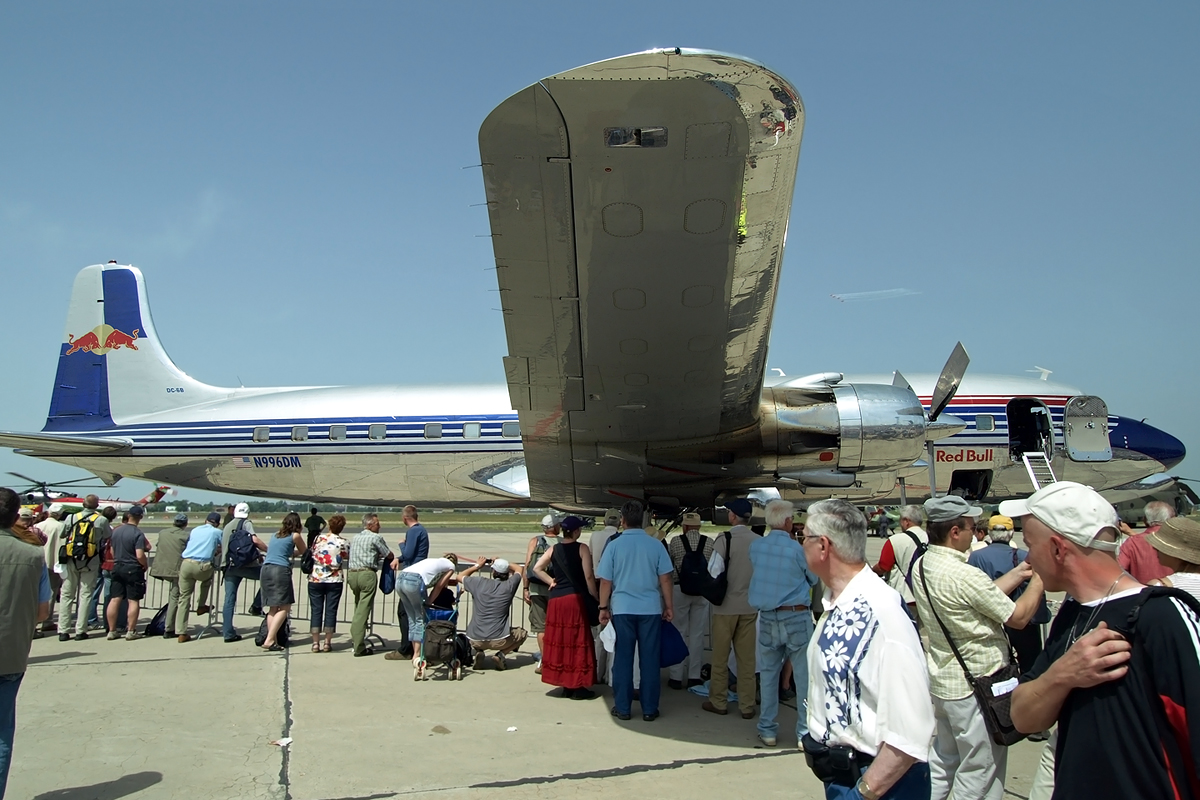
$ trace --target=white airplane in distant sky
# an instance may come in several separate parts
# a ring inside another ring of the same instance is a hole
[[[547,506],[590,512],[639,497],[662,516],[716,505],[758,490],[803,502],[833,496],[871,504],[950,491],[987,501],[1029,493],[1044,472],[1126,495],[1185,458],[1180,440],[1137,419],[1111,415],[1101,399],[1044,379],[964,375],[968,359],[959,346],[940,376],[766,376],[767,346],[804,121],[801,98],[786,80],[752,60],[713,52],[675,49],[633,54],[559,73],[508,98],[483,121],[480,148],[509,353],[504,360],[508,386],[220,388],[197,382],[173,365],[155,334],[142,273],[114,262],[83,268],[75,281],[49,414],[41,433],[0,432],[0,446],[90,471],[110,485],[126,475],[191,488],[339,503],[441,507]]]

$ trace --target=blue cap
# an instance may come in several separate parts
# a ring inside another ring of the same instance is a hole
[[[565,518],[560,523],[562,530],[567,531],[572,531],[580,529],[584,527],[584,521],[577,516],[572,515]]]
[[[753,505],[749,500],[740,498],[726,504],[726,508],[740,518],[747,518],[752,516],[753,512]]]
[[[145,509],[140,505],[134,505],[130,508],[128,513],[132,516],[142,518],[145,514]]]
[[[206,521],[211,524],[217,524],[221,522],[222,517],[221,513],[216,511],[212,511],[206,516]]]

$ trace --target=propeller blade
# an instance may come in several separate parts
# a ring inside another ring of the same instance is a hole
[[[931,422],[936,420],[945,409],[956,393],[970,361],[969,357],[962,344],[958,341],[939,377],[931,399],[929,418]]]
[[[36,487],[44,486],[43,482],[15,472],[8,472],[7,474],[21,479]]]
[[[894,371],[892,384],[894,387],[911,390],[911,386],[899,370]]]

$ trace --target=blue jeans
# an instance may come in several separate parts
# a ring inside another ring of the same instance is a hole
[[[4,798],[11,761],[16,722],[16,703],[17,695],[24,673],[0,675],[0,800]]]
[[[224,582],[225,595],[223,609],[223,638],[228,639],[236,635],[237,631],[233,624],[237,595],[241,582],[245,579],[258,580],[260,573],[260,567],[233,567],[225,569]]]
[[[779,706],[779,682],[785,657],[791,661],[797,696],[797,719],[796,728],[797,742],[808,731],[804,699],[807,695],[808,682],[807,647],[813,633],[813,621],[811,613],[806,611],[760,612],[757,658],[760,677],[761,710],[757,728],[760,736],[776,738],[778,727],[776,720]],[[739,693],[744,689],[739,675]]]
[[[931,788],[930,770],[928,763],[917,763],[912,765],[902,778],[886,793],[880,796],[882,800],[930,800]],[[825,784],[826,800],[862,800],[862,796],[855,788],[832,784]]]
[[[426,620],[425,602],[427,597],[425,584],[421,577],[414,573],[401,572],[397,576],[396,591],[399,595],[408,624],[408,639],[419,652],[422,646],[425,632]]]
[[[635,645],[638,651],[641,675],[640,690],[640,704],[643,715],[655,713],[659,710],[661,684],[660,680],[661,614],[645,615],[617,614],[612,617],[616,638],[612,672],[615,707],[620,714],[630,714],[633,698],[633,664]]]
[[[337,615],[344,586],[343,582],[329,583],[316,583],[308,582],[308,592],[311,609],[310,630],[314,633],[322,631],[332,633],[336,630]]]

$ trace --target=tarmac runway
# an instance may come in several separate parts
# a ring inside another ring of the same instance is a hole
[[[779,748],[767,749],[757,741],[754,720],[704,713],[695,695],[663,687],[661,719],[647,724],[636,715],[625,723],[610,716],[611,694],[605,686],[593,701],[561,700],[533,671],[532,639],[504,670],[466,671],[463,681],[451,682],[440,669],[426,682],[414,683],[409,663],[350,656],[348,625],[340,625],[332,655],[309,652],[306,620],[298,619],[293,647],[281,654],[258,651],[250,639],[226,645],[218,635],[183,644],[159,638],[109,641],[94,633],[86,642],[60,642],[52,635],[35,641],[18,703],[18,725],[8,797],[14,800],[111,800],[117,798],[294,798],[298,800],[362,800],[408,796],[467,797],[498,790],[507,798],[634,796],[655,798],[825,796],[790,736],[781,735]],[[430,529],[433,551],[522,559],[530,532],[484,533]],[[1010,749],[1007,797],[1025,798],[1042,746],[1024,741]],[[378,619],[375,629],[393,644],[400,633],[393,619]],[[781,733],[794,730],[794,709],[781,709]],[[251,634],[259,620],[241,615],[238,629]],[[868,553],[877,556],[881,540],[871,539]],[[385,530],[391,545],[398,536]]]

